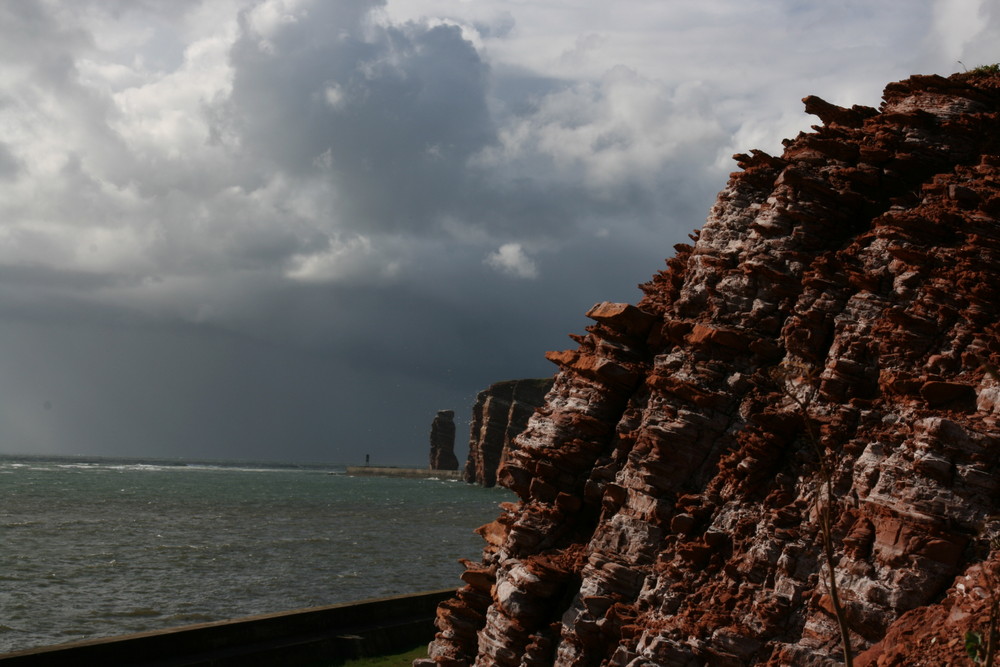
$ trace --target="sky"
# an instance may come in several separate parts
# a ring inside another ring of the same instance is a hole
[[[838,105],[878,105],[883,85],[916,73],[944,75],[1000,60],[1000,6],[989,0],[601,0],[11,0],[0,3],[0,453],[279,460],[426,466],[430,425],[438,409],[456,410],[458,457],[465,459],[469,413],[478,391],[499,380],[553,375],[544,351],[575,347],[567,334],[584,332],[586,311],[597,301],[637,302],[638,289],[704,219],[735,165],[731,155],[755,148],[780,154],[781,141],[819,122],[804,113],[800,99],[812,93]]]

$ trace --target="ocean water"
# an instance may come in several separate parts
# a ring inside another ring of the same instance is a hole
[[[188,463],[99,459],[0,457],[0,653],[58,643],[461,585],[459,558],[479,558],[483,542],[472,530],[498,516],[498,503],[512,499],[509,491],[485,489],[454,481],[349,477],[333,467],[218,462]]]

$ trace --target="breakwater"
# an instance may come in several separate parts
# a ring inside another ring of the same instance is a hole
[[[383,655],[407,649],[433,639],[437,605],[454,594],[453,588],[435,591],[297,610],[116,637],[104,638],[1,654],[0,663],[3,667],[68,667],[86,664],[107,666],[160,667],[211,665],[215,667],[254,667],[310,665],[320,661]]]
[[[425,479],[429,478],[462,480],[463,472],[459,470],[439,470],[427,468],[407,468],[384,466],[348,466],[345,473],[350,476],[416,478]]]

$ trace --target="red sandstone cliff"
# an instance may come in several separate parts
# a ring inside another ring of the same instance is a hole
[[[828,462],[834,498],[831,509],[836,580],[858,665],[969,664],[962,646],[966,630],[986,630],[988,608],[1000,593],[993,570],[1000,527],[1000,384],[993,369],[1000,367],[1000,76],[974,73],[950,77],[920,76],[887,86],[881,108],[839,108],[812,96],[804,104],[824,125],[785,143],[783,156],[744,155],[693,244],[680,246],[637,305],[601,304],[588,313],[595,322],[573,350],[548,355],[560,369],[545,405],[533,416],[501,472],[501,482],[519,495],[495,522],[479,529],[486,542],[482,563],[467,563],[464,589],[439,608],[438,635],[429,652],[442,665],[828,665],[841,661],[841,641],[831,602],[820,524],[823,495],[822,461]]]
[[[473,407],[470,428],[469,452],[463,476],[466,482],[489,487],[495,486],[497,479],[497,470],[504,463],[514,445],[514,439],[526,428],[529,419],[536,409],[543,404],[546,395],[553,385],[553,379],[526,379],[497,382],[479,393]]]

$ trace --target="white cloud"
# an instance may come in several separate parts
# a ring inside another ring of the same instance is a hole
[[[934,6],[935,31],[940,41],[944,56],[956,62],[964,57],[967,45],[976,41],[976,37],[987,27],[987,21],[984,15],[985,8],[982,0],[938,0]],[[974,66],[982,63],[973,63]]]
[[[347,102],[346,95],[342,87],[332,82],[325,90],[325,98],[327,103],[334,109],[341,109],[345,107]]]
[[[345,238],[329,238],[327,247],[321,251],[294,256],[285,275],[294,280],[305,282],[343,282],[359,280],[381,280],[394,278],[400,271],[400,260],[387,257],[367,236],[358,235]]]
[[[510,119],[501,132],[499,145],[486,148],[479,157],[481,165],[502,169],[514,164],[518,174],[568,182],[579,182],[600,197],[612,197],[629,187],[655,188],[660,184],[663,172],[676,170],[694,153],[700,152],[706,146],[716,145],[725,137],[720,122],[712,111],[708,86],[692,83],[672,89],[660,82],[644,78],[630,68],[616,67],[605,73],[599,81],[582,83],[549,93],[539,99],[533,111]]]
[[[520,243],[505,243],[498,250],[488,255],[484,261],[488,265],[504,273],[518,278],[531,279],[537,278],[539,274],[536,264],[526,253]]]
[[[256,5],[245,14],[247,27],[258,37],[257,45],[261,52],[271,54],[275,52],[276,47],[272,40],[281,29],[297,22],[303,18],[302,13],[304,2],[297,0],[266,0]]]
[[[228,52],[234,32],[224,30],[218,35],[192,43],[184,51],[182,64],[177,70],[158,76],[147,76],[139,83],[122,88],[112,98],[116,108],[111,120],[112,125],[132,150],[150,157],[157,156],[172,160],[183,159],[188,165],[205,150],[210,129],[204,110],[206,103],[229,93],[232,82],[232,71],[228,61]]]

